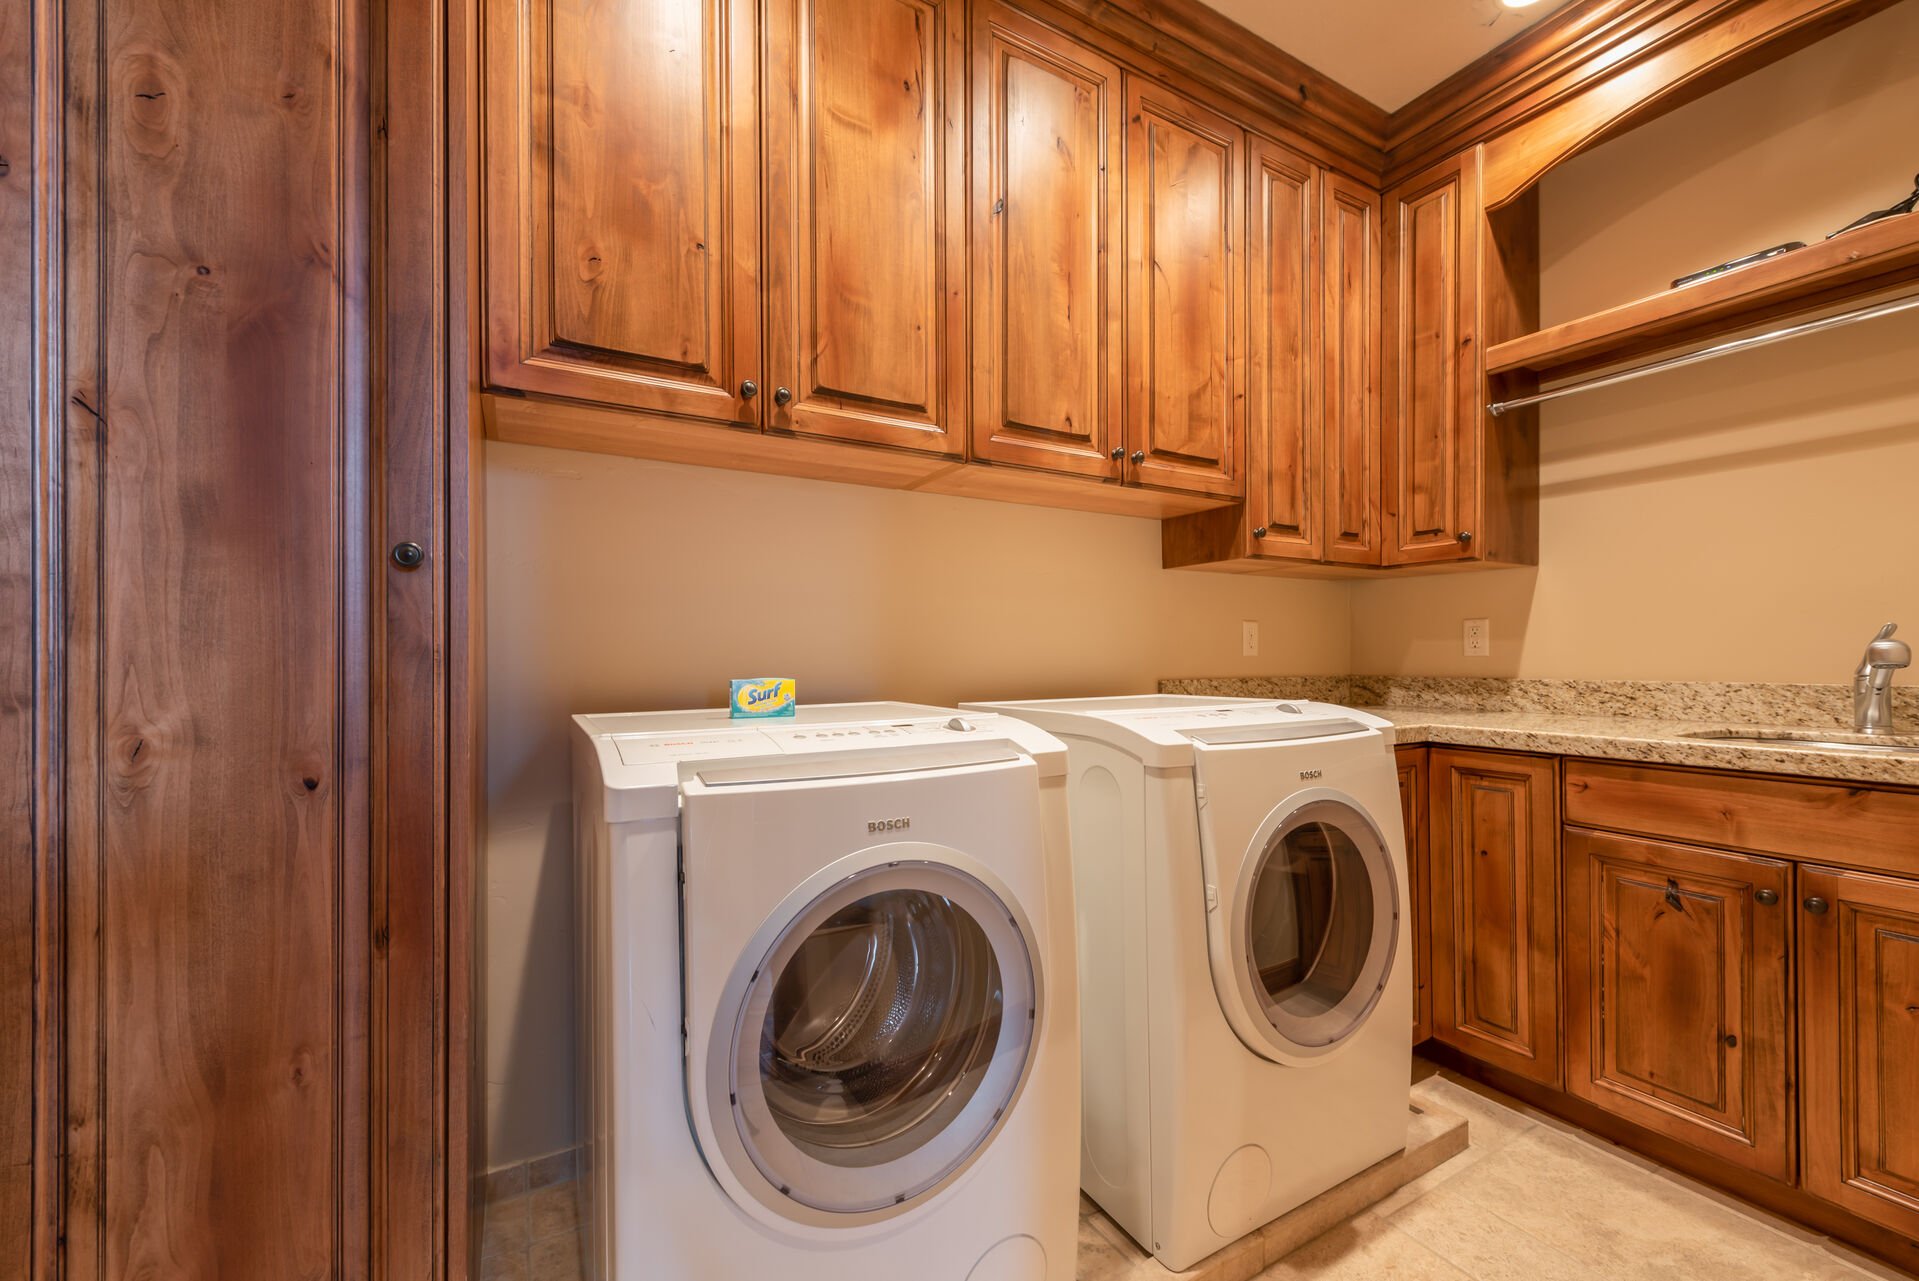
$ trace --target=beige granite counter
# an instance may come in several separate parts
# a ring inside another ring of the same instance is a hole
[[[1850,691],[1841,686],[1733,685],[1474,680],[1435,678],[1177,678],[1160,682],[1161,692],[1231,696],[1315,699],[1359,707],[1393,722],[1400,745],[1432,744],[1747,771],[1919,787],[1919,733],[1886,740],[1909,750],[1853,753],[1781,742],[1758,745],[1721,742],[1691,736],[1703,732],[1787,731],[1850,740]],[[1897,724],[1919,726],[1919,696],[1902,689]]]

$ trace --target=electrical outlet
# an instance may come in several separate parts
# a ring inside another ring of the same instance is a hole
[[[1242,656],[1249,657],[1257,656],[1259,652],[1259,624],[1255,621],[1248,620],[1242,622]]]
[[[1489,619],[1464,619],[1463,634],[1463,654],[1467,657],[1488,657],[1490,653]]]

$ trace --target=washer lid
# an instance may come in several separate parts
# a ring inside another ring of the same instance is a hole
[[[1152,768],[1177,768],[1193,765],[1195,744],[1284,741],[1375,732],[1391,738],[1391,722],[1350,708],[1304,700],[1245,699],[1168,695],[968,704],[962,706],[1020,718],[1062,737],[1091,738],[1110,743]]]

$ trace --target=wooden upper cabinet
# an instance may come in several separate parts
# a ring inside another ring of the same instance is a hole
[[[1386,347],[1387,563],[1410,564],[1463,559],[1473,556],[1474,423],[1477,415],[1472,295],[1477,269],[1467,229],[1478,213],[1469,208],[1471,172],[1457,163],[1388,195],[1390,281],[1388,289]]]
[[[1327,173],[1324,187],[1322,389],[1325,435],[1326,559],[1339,563],[1371,565],[1381,564],[1379,389],[1380,200],[1376,192],[1337,174]]]
[[[1919,882],[1802,866],[1797,906],[1801,966],[1799,1013],[1802,1050],[1803,1186],[1809,1191],[1909,1238],[1919,1238]]]
[[[1322,483],[1326,435],[1321,429],[1318,360],[1320,171],[1302,156],[1256,135],[1250,140],[1251,218],[1248,240],[1249,316],[1247,430],[1249,469],[1246,518],[1253,554],[1316,561],[1322,559],[1325,543]]]
[[[756,423],[759,408],[741,393],[742,383],[759,377],[759,131],[727,124],[758,119],[759,99],[754,75],[759,37],[754,5],[744,0],[622,0],[614,5],[572,0],[487,0],[487,383],[496,386],[575,397],[674,415]]]
[[[1246,137],[1239,125],[1154,81],[1130,74],[1125,77],[1127,142],[1125,174],[1127,283],[1124,302],[1127,400],[1125,441],[1131,478],[1141,484],[1211,494],[1242,494],[1245,299],[1236,261],[1243,232]]]
[[[1790,1078],[1792,1050],[1788,1009],[1792,922],[1792,870],[1786,862],[1571,829],[1564,837],[1565,920],[1561,953],[1565,970],[1567,1087],[1571,1092],[1619,1116],[1774,1179],[1790,1182],[1794,1171],[1794,1122]]]
[[[973,458],[1117,480],[1122,476],[1119,335],[1122,252],[1119,186],[1123,104],[1120,69],[1097,52],[1004,5],[980,4],[974,17],[972,196]]]
[[[959,0],[775,0],[766,9],[766,259],[765,264],[767,429],[773,431],[961,454],[965,393],[964,275],[964,28]]]
[[[1558,937],[1556,763],[1548,758],[1503,753],[1436,749],[1430,756],[1431,850],[1431,947],[1434,1035],[1473,1057],[1552,1087],[1560,1084]]]

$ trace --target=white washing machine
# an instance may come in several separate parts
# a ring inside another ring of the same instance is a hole
[[[1412,1009],[1407,866],[1390,723],[1349,709],[1307,702],[1148,696],[978,705],[1030,721],[1066,741],[1080,944],[1084,1113],[1081,1183],[1088,1194],[1169,1268],[1183,1269],[1403,1147],[1408,1116]]]
[[[805,707],[793,721],[733,721],[722,711],[575,717],[574,744],[588,1274],[595,1281],[898,1281],[1073,1281],[1075,1264],[1079,1087],[1071,868],[1067,844],[1063,746],[1030,723],[902,703]]]

